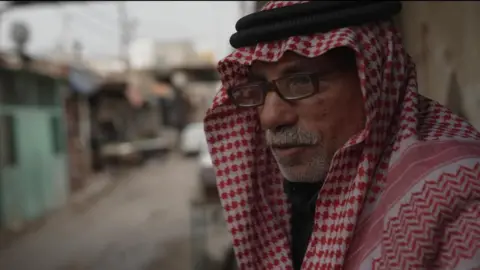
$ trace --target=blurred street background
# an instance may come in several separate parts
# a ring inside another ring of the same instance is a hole
[[[74,2],[52,1],[0,1],[0,270],[146,270],[235,269],[229,240],[215,187],[215,178],[203,131],[202,119],[220,85],[215,63],[233,50],[228,42],[239,18],[260,8],[266,1],[191,2],[185,1],[144,2],[140,1],[82,1]],[[423,94],[439,101],[480,129],[480,2],[421,2],[404,2],[402,14],[395,19],[404,37],[407,49],[417,63],[420,89]]]

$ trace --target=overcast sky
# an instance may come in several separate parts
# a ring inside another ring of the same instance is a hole
[[[118,55],[119,47],[119,35],[118,2],[93,2],[82,4],[73,2],[60,6],[45,6],[18,9],[5,13],[1,21],[0,46],[4,49],[13,47],[10,37],[10,27],[14,21],[25,21],[31,29],[31,37],[28,47],[29,51],[36,54],[40,53],[44,54],[54,50],[61,40],[78,40],[84,45],[84,55],[105,57]],[[159,41],[167,40],[186,39],[193,40],[202,47],[212,48],[217,57],[225,56],[230,49],[228,42],[229,37],[234,31],[234,24],[241,15],[241,9],[238,1],[211,2],[163,1],[154,2],[148,1],[128,1],[126,4],[130,18],[134,18],[139,22],[134,35],[138,38],[153,38]]]

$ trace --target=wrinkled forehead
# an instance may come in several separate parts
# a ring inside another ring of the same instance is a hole
[[[355,54],[353,50],[347,47],[340,47],[329,50],[323,54],[316,57],[311,58],[303,56],[292,51],[288,51],[283,54],[283,56],[276,61],[270,61],[254,60],[251,65],[247,67],[248,71],[247,76],[249,77],[273,79],[284,74],[307,72],[327,72],[342,67],[355,66]]]

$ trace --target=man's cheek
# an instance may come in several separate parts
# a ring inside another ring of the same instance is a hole
[[[310,98],[307,98],[303,104],[300,104],[302,110],[302,114],[303,114],[309,117],[313,117],[315,119],[325,119],[328,117],[329,113],[331,110],[331,103],[328,98],[323,97],[319,95],[316,95]]]

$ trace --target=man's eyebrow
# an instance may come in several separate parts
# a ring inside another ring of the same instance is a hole
[[[265,80],[265,77],[261,74],[256,73],[252,68],[250,68],[247,74],[247,77],[248,81],[260,81]]]
[[[280,73],[280,77],[287,75],[303,72],[311,70],[312,64],[307,62],[301,61],[295,61],[290,63],[289,63],[282,67]],[[250,68],[247,77],[249,81],[262,81],[266,80],[265,75],[260,73],[260,74],[254,71],[254,70]]]
[[[311,69],[311,65],[310,65],[307,63],[299,61],[298,61],[284,67],[280,72],[282,76],[296,73],[303,72],[307,71]]]

